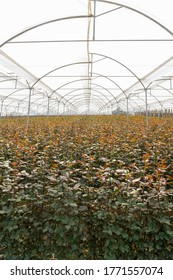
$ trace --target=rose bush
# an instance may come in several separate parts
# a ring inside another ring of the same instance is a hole
[[[70,116],[68,117],[35,117],[30,119],[29,132],[25,130],[25,118],[15,118],[1,119],[0,126],[0,259],[121,259],[173,259],[173,133],[173,118],[150,118],[148,129],[143,117],[130,117],[118,116]]]

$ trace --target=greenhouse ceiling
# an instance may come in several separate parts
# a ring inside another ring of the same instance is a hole
[[[28,1],[16,0],[17,1],[8,0],[1,2],[0,60],[0,116],[15,115],[51,115],[74,114],[111,114],[119,110],[128,113],[169,110],[173,109],[173,33],[172,0],[123,0],[112,1],[102,0],[32,0]]]

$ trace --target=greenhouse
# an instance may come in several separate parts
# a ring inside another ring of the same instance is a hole
[[[0,20],[3,27],[0,45],[0,99],[1,103],[0,112],[1,116],[43,115],[110,114],[118,109],[128,114],[155,112],[172,112],[173,93],[172,88],[172,46],[173,42],[171,6],[171,1],[140,1],[140,7],[136,6],[139,1],[115,1],[93,0],[87,1],[81,0],[64,0],[62,5],[60,1],[44,1],[44,4],[39,1],[27,3],[27,9],[22,1],[18,0],[15,4],[10,1],[6,1],[1,8],[4,13]]]
[[[17,1],[7,0],[1,1],[0,34],[0,260],[173,260],[173,51],[173,31],[172,0],[43,0]],[[163,274],[163,268],[154,266],[154,272],[158,277]],[[141,272],[130,270],[128,275]],[[149,266],[146,273],[153,272]]]

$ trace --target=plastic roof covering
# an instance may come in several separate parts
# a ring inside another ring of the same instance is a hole
[[[172,0],[128,0],[124,1],[118,0],[43,0],[17,1],[8,0],[1,2],[1,13],[0,22],[1,26],[0,37],[0,116],[10,115],[61,114],[109,114],[119,109],[129,112],[144,112],[148,110],[161,110],[173,108],[173,33]]]

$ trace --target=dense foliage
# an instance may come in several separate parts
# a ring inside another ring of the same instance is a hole
[[[48,117],[30,118],[29,132],[25,130],[25,118],[0,119],[0,259],[173,259],[173,118],[150,118],[147,130],[144,117],[102,116],[69,117]]]

